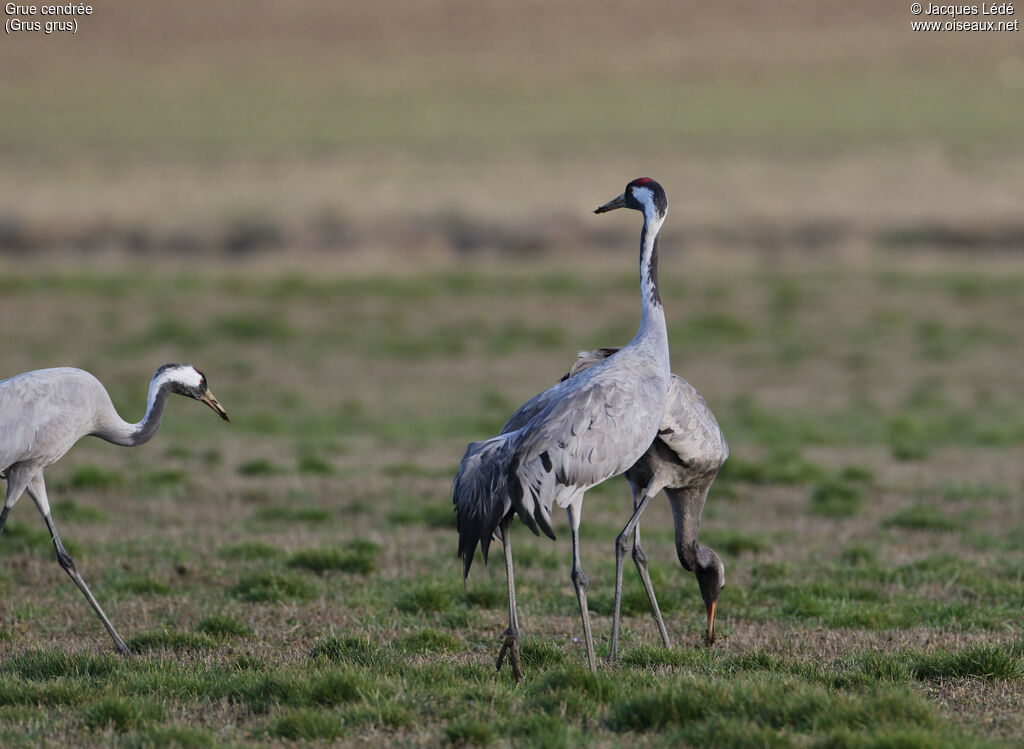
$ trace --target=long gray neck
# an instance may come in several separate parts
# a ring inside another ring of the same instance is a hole
[[[664,491],[669,500],[673,514],[676,548],[678,557],[683,567],[691,572],[706,568],[713,563],[711,549],[699,543],[698,538],[700,525],[708,487],[696,488],[692,487],[686,488],[665,487]]]
[[[658,235],[665,217],[654,215],[653,208],[651,213],[645,212],[645,219],[641,234],[640,261],[642,316],[640,327],[633,343],[654,348],[667,366],[669,359],[666,322],[658,287]]]
[[[111,443],[123,446],[136,446],[148,442],[158,431],[171,389],[170,383],[157,377],[151,382],[148,395],[146,413],[142,421],[134,424],[124,421],[116,412],[111,403],[109,412],[100,419],[100,423],[93,434]]]

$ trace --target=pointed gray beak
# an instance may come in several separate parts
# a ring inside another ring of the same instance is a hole
[[[230,419],[226,411],[217,400],[208,388],[200,400],[208,406],[224,420],[230,422]]]
[[[625,206],[625,193],[608,202],[593,211],[597,214],[608,212]]]

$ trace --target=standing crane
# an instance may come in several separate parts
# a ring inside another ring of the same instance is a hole
[[[56,368],[31,371],[0,381],[0,476],[6,480],[6,499],[0,515],[0,533],[12,508],[26,490],[45,520],[53,542],[59,564],[81,591],[107,630],[121,655],[130,655],[130,651],[99,605],[65,549],[52,519],[43,476],[44,469],[58,461],[82,437],[92,435],[121,446],[137,446],[149,441],[159,428],[169,395],[174,392],[203,402],[227,422],[228,414],[209,390],[205,376],[193,366],[186,364],[166,364],[157,370],[150,384],[145,418],[136,424],[127,423],[118,415],[105,388],[92,374],[76,368]]]
[[[642,317],[637,335],[615,355],[538,394],[514,413],[497,437],[469,444],[452,486],[464,578],[468,575],[478,543],[485,561],[492,536],[499,535],[504,545],[509,605],[509,623],[497,661],[498,670],[508,655],[516,680],[523,679],[519,658],[519,632],[509,531],[512,516],[517,514],[536,535],[539,529],[554,540],[549,514],[554,505],[566,509],[570,526],[572,553],[571,580],[577,596],[589,669],[597,671],[586,596],[589,583],[580,562],[579,527],[585,490],[630,468],[651,445],[661,424],[667,400],[670,375],[666,322],[657,282],[658,234],[667,214],[667,198],[660,184],[646,177],[628,182],[623,194],[596,209],[597,214],[624,207],[640,211],[644,215],[640,246],[640,266]]]
[[[617,656],[621,606],[622,570],[631,531],[633,535],[632,557],[645,589],[664,645],[669,648],[670,642],[647,569],[647,556],[641,547],[639,519],[651,498],[664,488],[673,512],[676,551],[681,564],[686,570],[695,574],[707,614],[706,644],[711,645],[715,639],[715,617],[718,599],[725,580],[724,564],[716,552],[697,540],[704,505],[711,485],[728,456],[728,445],[716,419],[702,396],[687,381],[673,373],[670,382],[666,409],[657,437],[648,450],[625,474],[632,491],[634,514],[616,541],[616,578],[609,662],[614,662]],[[581,353],[564,381],[616,354],[618,348],[603,348]]]

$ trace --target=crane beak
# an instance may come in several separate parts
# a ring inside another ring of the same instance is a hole
[[[594,212],[597,214],[605,213],[620,208],[625,207],[625,194],[622,194],[611,201],[597,208]]]
[[[713,645],[715,641],[715,619],[717,602],[712,602],[707,608],[707,620],[706,645],[709,646]]]
[[[230,422],[230,419],[226,411],[217,400],[208,388],[200,400],[208,406],[224,420]]]

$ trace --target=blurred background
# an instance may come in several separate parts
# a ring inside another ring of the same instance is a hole
[[[610,231],[586,214],[636,176],[652,175],[666,186],[674,209],[668,232],[688,235],[693,249],[737,250],[1008,249],[1024,244],[1019,207],[1024,113],[1024,44],[1020,33],[911,32],[909,4],[874,1],[854,5],[793,0],[781,3],[607,2],[421,2],[180,2],[169,6],[100,0],[75,34],[14,32],[0,44],[0,253],[23,262],[43,252],[147,254],[189,259],[318,250],[337,256],[404,257],[409,264],[463,257],[477,251],[536,251],[594,247],[593,233]]]

